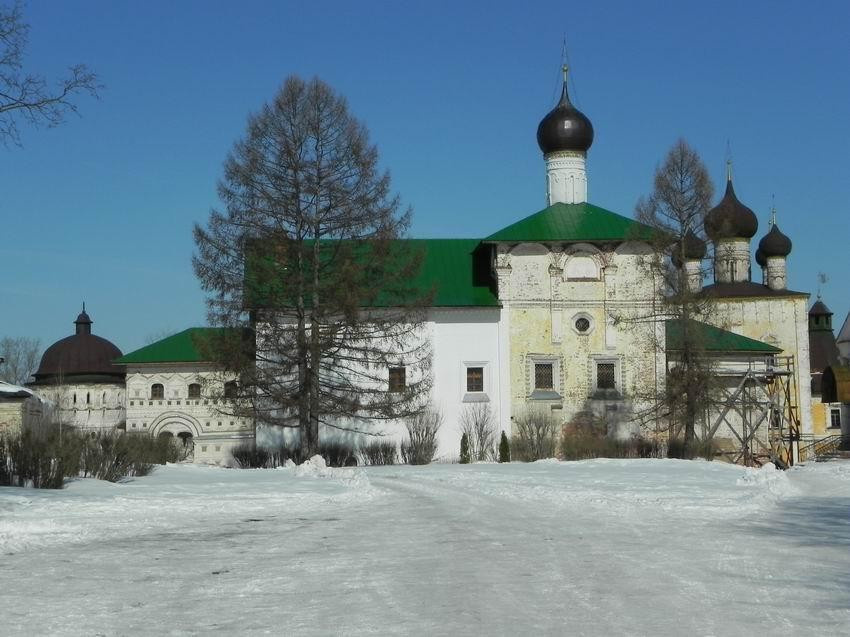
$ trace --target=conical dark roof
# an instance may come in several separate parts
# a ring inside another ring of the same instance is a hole
[[[819,298],[812,306],[809,311],[809,316],[832,316],[833,313]]]
[[[730,177],[727,181],[725,194],[719,203],[706,214],[704,225],[707,234],[714,242],[723,239],[737,238],[750,239],[755,235],[758,229],[758,219],[751,209],[740,202],[737,198]]]
[[[766,258],[760,247],[755,251],[755,260],[758,265],[763,268],[765,267],[767,263]]]
[[[60,381],[64,383],[85,382],[121,382],[124,377],[124,370],[111,362],[123,355],[120,349],[108,340],[91,333],[92,321],[84,309],[75,322],[76,334],[57,341],[44,352],[38,369],[35,374],[35,384],[52,384]]]
[[[790,254],[792,247],[792,243],[790,239],[779,230],[778,226],[774,223],[771,229],[761,240],[759,244],[759,250],[763,253],[765,257],[786,257]]]
[[[537,142],[544,154],[560,151],[587,151],[592,144],[594,136],[593,126],[588,118],[571,104],[568,93],[567,81],[565,76],[560,100],[554,109],[543,118],[538,127],[537,134]]]

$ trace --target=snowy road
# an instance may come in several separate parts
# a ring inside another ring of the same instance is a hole
[[[745,635],[760,632],[850,636],[850,463],[829,463],[782,472],[748,470],[719,463],[603,460],[586,462],[316,470],[241,471],[171,465],[148,477],[117,486],[84,479],[57,493],[0,488],[0,635],[393,634]]]

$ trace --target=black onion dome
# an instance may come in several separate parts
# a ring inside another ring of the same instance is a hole
[[[685,260],[701,260],[706,256],[707,250],[705,242],[701,239],[692,231],[688,230],[682,240],[681,244],[675,245],[671,256],[674,264],[678,267],[681,267],[681,256],[683,255]]]
[[[729,178],[724,196],[719,203],[706,214],[704,225],[707,234],[714,241],[722,239],[739,238],[750,239],[755,235],[758,229],[758,221],[754,212],[738,200],[735,194],[731,179]]]
[[[761,240],[759,244],[759,250],[763,253],[765,257],[787,257],[790,253],[792,249],[792,243],[790,239],[779,230],[778,226],[774,223],[771,229]]]
[[[573,106],[568,96],[567,83],[565,78],[559,103],[540,122],[537,132],[537,143],[544,154],[560,151],[587,151],[592,144],[594,136],[593,126],[588,118],[581,112]]]
[[[766,258],[760,246],[755,253],[755,260],[758,265],[763,268],[766,266]]]
[[[57,341],[44,352],[38,369],[34,375],[36,384],[47,384],[60,381],[70,383],[77,381],[96,382],[121,382],[125,373],[122,367],[114,365],[112,361],[122,356],[121,350],[108,340],[91,333],[92,321],[84,309],[75,322],[76,334]]]

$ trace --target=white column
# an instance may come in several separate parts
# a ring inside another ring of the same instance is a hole
[[[558,151],[545,155],[547,178],[547,204],[564,203],[568,204],[583,203],[587,200],[586,153],[578,151]]]

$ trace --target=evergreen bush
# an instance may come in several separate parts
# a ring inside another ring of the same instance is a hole
[[[499,463],[507,463],[511,461],[511,456],[510,443],[506,434],[503,430],[500,437],[499,450]]]
[[[463,433],[460,440],[460,464],[468,464],[470,461],[469,438],[468,433]]]

